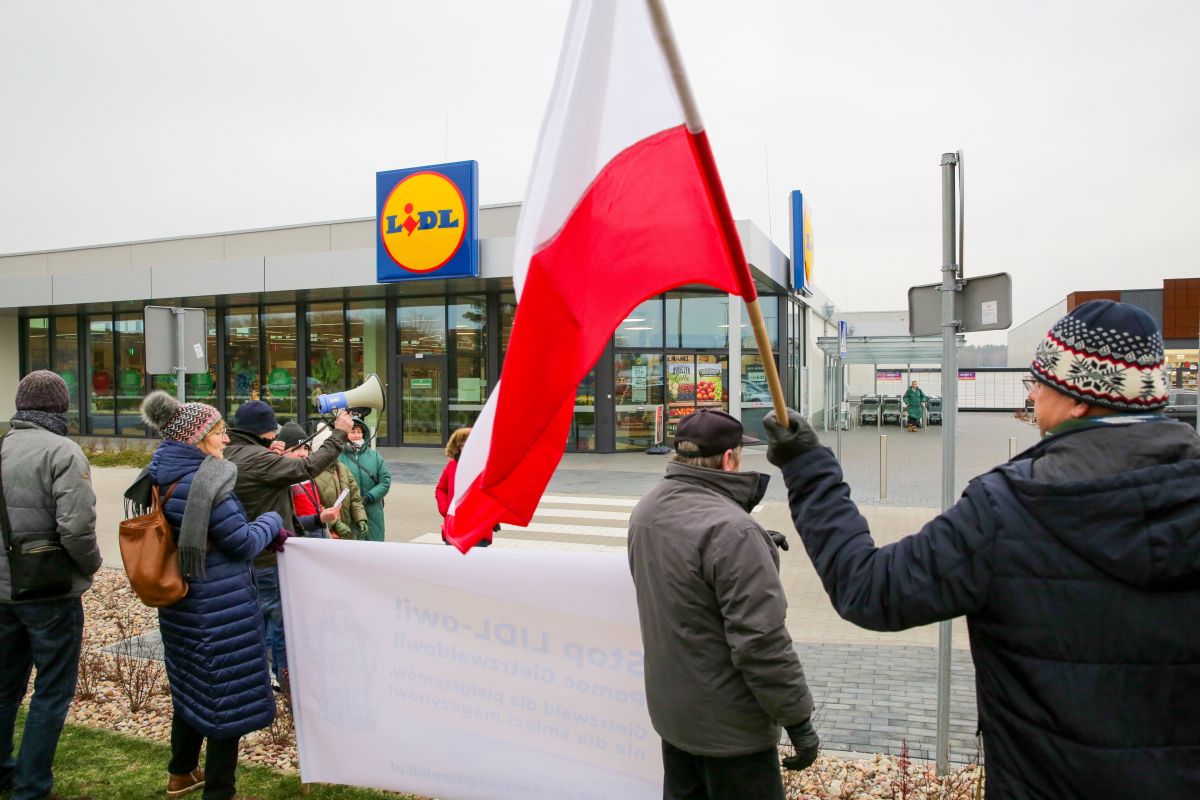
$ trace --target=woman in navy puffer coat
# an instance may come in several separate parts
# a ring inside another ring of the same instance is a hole
[[[164,392],[155,392],[142,403],[143,418],[162,432],[164,440],[154,453],[148,473],[165,499],[164,511],[179,544],[181,569],[190,583],[187,596],[176,604],[158,609],[164,656],[173,701],[172,748],[167,796],[172,798],[204,787],[204,800],[227,800],[234,797],[238,742],[242,735],[267,726],[276,716],[266,655],[264,625],[251,573],[251,560],[270,544],[280,542],[281,518],[271,511],[250,522],[232,490],[237,468],[221,456],[228,438],[218,410],[200,403],[180,404]],[[206,770],[197,769],[200,745],[208,738]]]

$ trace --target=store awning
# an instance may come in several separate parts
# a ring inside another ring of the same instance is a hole
[[[943,342],[942,337],[870,336],[851,336],[847,338],[847,353],[844,363],[853,364],[938,364],[942,363]],[[839,354],[839,338],[835,336],[817,338],[817,345],[828,357],[836,359]],[[957,343],[960,348],[966,344],[965,335],[958,334]]]

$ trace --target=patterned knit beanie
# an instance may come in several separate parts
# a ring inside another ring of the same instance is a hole
[[[192,402],[183,404],[164,391],[155,391],[146,397],[141,406],[142,419],[160,432],[163,438],[195,445],[211,432],[221,420],[220,412],[210,405]]]
[[[1078,401],[1121,411],[1144,411],[1164,408],[1168,402],[1168,381],[1164,366],[1164,343],[1153,318],[1143,310],[1131,305],[1105,300],[1097,300],[1082,304],[1056,322],[1038,348],[1030,368],[1033,377],[1042,383]]]

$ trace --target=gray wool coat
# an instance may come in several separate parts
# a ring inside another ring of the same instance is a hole
[[[47,533],[57,536],[74,563],[75,570],[70,591],[55,597],[40,598],[39,602],[80,596],[91,587],[93,574],[99,569],[102,561],[96,538],[96,500],[90,479],[90,466],[80,447],[73,441],[27,421],[15,420],[0,452],[0,469],[14,541],[33,536],[43,539]],[[11,580],[7,558],[0,558],[0,602],[11,603]]]

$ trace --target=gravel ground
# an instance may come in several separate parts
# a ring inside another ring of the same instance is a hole
[[[122,570],[102,569],[96,576],[93,589],[84,595],[85,627],[80,687],[68,718],[70,722],[120,732],[162,742],[170,741],[171,700],[161,662],[136,657],[139,653],[119,643],[157,628],[157,611],[143,606],[130,589]],[[788,800],[862,800],[905,797],[911,800],[979,800],[984,796],[975,790],[979,772],[972,766],[955,770],[945,781],[938,781],[929,763],[909,760],[903,756],[868,755],[860,757],[822,755],[812,767],[800,773],[784,773]],[[298,771],[298,761],[289,714],[281,713],[273,727],[242,737],[240,755],[243,761],[289,771]],[[141,700],[136,711],[131,710],[130,695]]]

